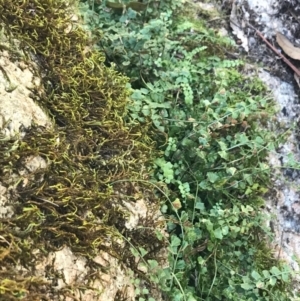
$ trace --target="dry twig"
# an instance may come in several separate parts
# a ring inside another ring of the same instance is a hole
[[[300,77],[300,70],[293,65],[285,56],[281,53],[265,38],[262,33],[250,24],[248,23],[247,25],[254,30],[255,30],[256,34],[274,51],[280,58],[282,58],[285,63],[295,72],[298,77]]]

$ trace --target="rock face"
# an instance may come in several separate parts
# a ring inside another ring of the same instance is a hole
[[[299,196],[299,178],[297,169],[289,168],[285,168],[285,166],[291,166],[291,158],[297,162],[300,160],[300,156],[298,146],[298,138],[296,133],[293,129],[286,142],[277,151],[277,153],[270,153],[269,158],[270,166],[274,169],[273,186],[270,193],[267,198],[266,210],[270,218],[269,226],[274,232],[274,238],[273,245],[276,251],[275,255],[285,260],[292,266],[295,271],[299,272],[299,265],[295,257],[300,258],[300,251]],[[279,111],[277,114],[277,118],[280,123],[288,128],[292,128],[294,123],[296,122],[300,113],[300,108],[298,104],[298,97],[295,92],[293,85],[283,81],[262,70],[258,73],[260,77],[272,91],[273,95],[279,106]]]
[[[11,61],[11,57],[7,51],[0,51],[0,62],[1,67],[0,84],[1,97],[0,110],[0,117],[1,115],[0,124],[1,132],[7,137],[12,137],[18,134],[22,134],[22,130],[27,128],[34,124],[45,127],[51,127],[51,121],[46,114],[34,101],[29,95],[32,94],[31,89],[40,87],[40,79],[34,76],[33,74],[25,64]]]
[[[2,50],[0,53],[0,94],[1,98],[0,105],[0,135],[3,140],[23,138],[25,131],[34,124],[48,128],[52,126],[50,119],[40,106],[33,100],[31,90],[40,88],[40,79],[34,75],[29,66],[22,61],[18,60],[7,50]],[[0,184],[0,217],[10,217],[13,213],[9,198],[10,192],[12,188],[6,188]],[[27,166],[29,171],[33,173],[36,169],[45,167],[45,162],[42,157],[27,157]],[[2,35],[2,41],[7,48],[16,49],[16,44],[12,45],[7,42]],[[20,178],[21,174],[25,175],[26,172],[20,170],[18,174],[12,174],[12,178]]]

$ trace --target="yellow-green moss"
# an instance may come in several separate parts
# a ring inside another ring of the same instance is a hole
[[[125,214],[119,205],[118,190],[128,191],[129,196],[132,186],[127,182],[118,182],[118,186],[111,183],[123,179],[139,179],[145,177],[145,171],[140,167],[146,166],[152,156],[153,143],[144,130],[137,127],[129,127],[124,123],[125,109],[129,93],[126,87],[127,78],[117,73],[114,69],[105,67],[103,54],[93,50],[87,34],[75,22],[70,29],[73,6],[62,0],[20,0],[8,1],[0,0],[0,17],[1,27],[9,38],[19,40],[21,49],[38,63],[40,75],[43,79],[43,95],[38,100],[43,108],[48,111],[55,124],[55,128],[51,130],[33,126],[22,140],[0,140],[0,182],[4,185],[11,185],[11,174],[24,165],[24,159],[31,155],[39,155],[47,161],[49,167],[31,174],[25,186],[22,181],[18,183],[16,193],[13,197],[15,214],[12,218],[0,221],[0,234],[4,241],[0,240],[0,300],[39,300],[50,293],[49,285],[36,278],[32,278],[37,260],[32,253],[32,249],[39,249],[44,255],[65,245],[70,246],[75,253],[91,258],[102,249],[127,262],[130,251],[121,249],[116,239],[124,235],[130,239],[132,233],[124,228]],[[151,231],[140,236],[137,229],[134,233],[136,243],[149,250],[155,239]],[[15,271],[15,264],[21,264],[33,272],[30,276]],[[151,198],[151,189],[144,186],[138,189],[140,195],[144,193]],[[109,237],[112,241],[112,248],[106,249],[103,244]],[[90,212],[89,219],[83,218],[86,211]]]

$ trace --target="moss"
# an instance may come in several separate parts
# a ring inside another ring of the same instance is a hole
[[[33,125],[23,139],[0,140],[0,163],[2,167],[0,174],[0,182],[7,187],[15,185],[17,189],[13,197],[15,215],[9,219],[2,219],[0,233],[4,241],[0,241],[0,257],[2,269],[0,273],[0,295],[3,300],[36,300],[47,299],[51,290],[50,285],[37,278],[32,278],[38,258],[33,255],[33,250],[38,249],[45,255],[66,245],[76,253],[91,259],[102,249],[127,263],[131,252],[121,250],[118,239],[125,235],[129,242],[132,235],[136,244],[150,249],[153,244],[157,242],[153,234],[150,240],[141,235],[141,242],[135,232],[130,232],[124,228],[126,213],[122,208],[118,191],[127,191],[131,189],[131,184],[127,182],[112,183],[119,180],[145,178],[147,164],[153,155],[154,143],[141,128],[125,125],[126,105],[129,93],[126,87],[128,79],[111,68],[105,67],[103,54],[93,50],[92,43],[80,26],[71,22],[73,2],[68,5],[67,1],[37,0],[8,1],[0,0],[0,20],[2,29],[9,38],[18,40],[27,57],[33,57],[39,66],[39,74],[43,79],[43,87],[32,92],[37,95],[44,90],[38,101],[54,120],[55,129],[46,129]],[[37,171],[29,175],[27,180],[12,183],[11,175],[25,166],[25,159],[30,155],[41,156],[48,164],[46,169]],[[140,184],[138,198],[145,193],[152,202],[157,202],[149,188]],[[17,264],[27,267],[30,275],[16,271]],[[103,242],[110,238],[112,242],[110,247],[105,247]],[[60,291],[58,295],[66,296],[66,291]],[[90,218],[84,218],[88,211]],[[46,271],[49,278],[51,273]]]

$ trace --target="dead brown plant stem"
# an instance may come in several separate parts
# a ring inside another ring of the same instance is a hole
[[[300,76],[300,70],[293,65],[289,60],[274,47],[263,35],[262,33],[250,24],[248,22],[248,26],[254,30],[255,30],[256,34],[274,51],[280,58],[282,58],[285,63],[296,73],[299,78]]]

